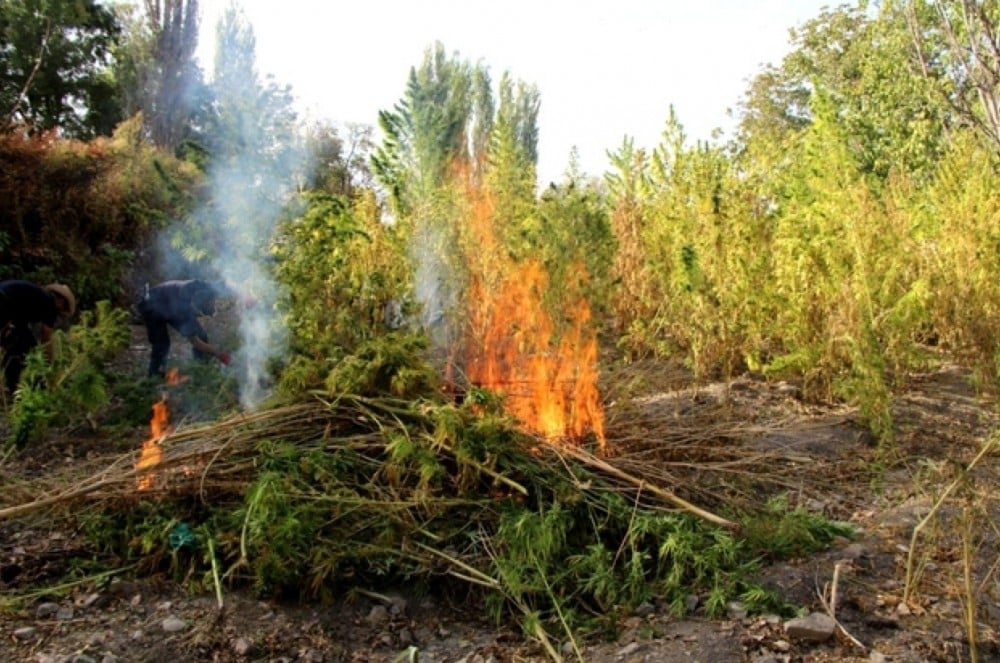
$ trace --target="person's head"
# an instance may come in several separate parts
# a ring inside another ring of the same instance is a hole
[[[217,293],[211,284],[200,280],[194,280],[189,285],[192,304],[198,315],[204,315],[211,316],[215,314],[215,301]]]
[[[60,316],[67,319],[71,318],[76,311],[76,302],[75,297],[72,292],[66,285],[58,283],[53,283],[45,286],[45,290],[52,294],[55,304]]]

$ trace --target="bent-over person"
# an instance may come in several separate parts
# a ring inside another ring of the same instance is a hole
[[[52,334],[60,320],[69,320],[76,311],[76,301],[72,292],[66,285],[55,283],[43,286],[24,280],[0,280],[0,350],[6,388],[12,395],[17,388],[27,355],[40,343],[44,343],[49,353]],[[33,328],[36,324],[38,329],[37,336]]]
[[[213,356],[224,364],[230,364],[231,356],[213,346],[209,341],[208,335],[198,320],[199,316],[210,316],[215,314],[215,302],[218,292],[210,283],[199,279],[189,280],[170,280],[148,288],[138,306],[152,348],[148,372],[148,376],[164,376],[166,362],[171,346],[169,328],[173,328],[191,343],[194,357],[203,360]]]

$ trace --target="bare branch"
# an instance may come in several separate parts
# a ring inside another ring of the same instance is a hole
[[[24,86],[18,95],[17,99],[8,116],[7,121],[9,125],[13,123],[16,116],[20,110],[22,103],[26,99],[31,87],[44,59],[44,55],[48,48],[48,43],[51,36],[52,26],[51,19],[46,19],[46,29],[43,35],[38,55],[32,70],[25,82]]]

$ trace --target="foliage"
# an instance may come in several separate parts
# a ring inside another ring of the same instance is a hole
[[[488,154],[498,141],[521,152],[526,164],[535,165],[537,157],[539,93],[534,87],[521,82],[515,83],[506,73],[499,86],[501,101],[497,109],[488,70],[482,65],[461,60],[457,53],[449,58],[442,44],[437,43],[426,51],[420,68],[411,68],[404,96],[391,111],[380,111],[379,125],[385,138],[372,157],[372,168],[377,180],[388,193],[395,212],[401,215],[421,215],[421,209],[453,175],[453,169],[465,169],[476,177],[485,169]]]
[[[45,347],[36,347],[28,356],[9,416],[11,432],[8,441],[19,447],[42,436],[48,427],[80,422],[108,405],[109,400],[106,361],[126,347],[130,336],[126,311],[112,308],[107,301],[100,301],[94,310],[81,313],[80,322],[71,328],[68,335],[61,331],[55,332],[52,341],[52,360],[47,360]]]
[[[129,281],[138,258],[156,230],[164,226],[169,219],[186,214],[195,202],[200,178],[195,169],[143,143],[140,130],[141,120],[137,118],[120,126],[112,139],[97,139],[89,143],[38,136],[29,138],[15,134],[0,135],[0,235],[6,239],[0,246],[0,278],[27,278],[43,283],[58,280],[69,284],[83,307],[104,298],[121,305],[131,300],[134,290]]]
[[[374,149],[373,136],[374,128],[370,126],[348,124],[345,136],[336,126],[328,122],[320,121],[307,126],[305,144],[308,165],[306,169],[306,189],[350,198],[361,193],[363,188],[371,188],[372,176],[369,166],[370,153]]]
[[[252,477],[237,504],[227,497],[187,502],[183,497],[164,500],[146,522],[117,520],[115,528],[99,522],[88,530],[102,549],[153,563],[189,578],[207,572],[206,539],[216,542],[214,554],[227,582],[256,589],[263,596],[333,597],[361,586],[370,591],[402,582],[446,591],[460,581],[478,584],[495,619],[504,621],[512,611],[528,626],[537,622],[543,628],[611,626],[616,615],[628,613],[645,600],[664,599],[679,615],[687,611],[691,594],[701,598],[709,616],[722,614],[728,601],[742,599],[751,610],[781,610],[780,601],[751,582],[760,556],[786,556],[826,547],[837,527],[817,517],[777,507],[746,517],[758,537],[745,539],[690,515],[637,504],[632,493],[614,488],[591,469],[556,456],[513,429],[510,420],[478,401],[458,406],[432,397],[403,400],[386,398],[340,399],[329,406],[343,428],[336,437],[264,439],[255,447]],[[193,550],[176,569],[175,532],[179,522],[194,534]]]
[[[912,370],[923,370],[939,359],[938,350],[965,358],[985,387],[996,378],[995,287],[983,279],[993,268],[995,156],[976,144],[973,133],[958,126],[933,88],[941,82],[921,71],[912,58],[911,27],[899,6],[878,15],[844,7],[825,12],[796,32],[796,48],[778,68],[767,71],[751,87],[738,140],[726,149],[701,144],[688,146],[679,121],[671,114],[660,144],[649,152],[626,141],[612,158],[617,170],[608,177],[612,225],[618,248],[613,269],[615,326],[627,353],[682,357],[699,379],[749,370],[771,377],[799,381],[808,399],[839,399],[858,405],[861,417],[884,444],[892,443],[892,393]]]
[[[141,113],[152,143],[170,153],[177,153],[186,140],[198,139],[199,124],[203,124],[211,96],[194,58],[200,25],[197,0],[145,0],[140,10],[123,4],[115,8],[124,27],[115,59],[115,75],[121,105],[126,118]]]
[[[848,523],[831,521],[820,515],[808,511],[800,506],[793,508],[789,505],[787,496],[772,497],[760,510],[746,516],[741,522],[745,543],[752,552],[771,560],[795,559],[830,548],[837,537],[852,539],[856,536],[854,527]]]
[[[378,219],[372,198],[358,198],[352,203],[343,198],[316,192],[302,197],[300,206],[292,209],[280,228],[280,237],[273,248],[274,274],[287,296],[281,303],[290,337],[291,361],[282,384],[293,391],[321,387],[332,367],[360,346],[399,324],[395,317],[409,315],[406,278],[407,265],[396,227],[384,224]]]
[[[778,67],[770,66],[753,80],[742,106],[741,141],[746,149],[782,154],[773,148],[809,126],[816,118],[816,99],[819,94],[838,112],[825,119],[837,123],[851,139],[848,148],[862,174],[885,180],[893,170],[921,177],[932,171],[943,144],[943,135],[949,121],[948,107],[934,94],[932,81],[912,65],[911,31],[901,13],[888,10],[875,19],[863,6],[842,6],[824,9],[819,16],[792,31],[794,48]]]
[[[991,144],[994,151],[1000,148],[1000,105],[996,90],[1000,84],[1000,52],[997,48],[996,26],[1000,20],[1000,4],[995,0],[974,2],[945,2],[941,0],[900,0],[887,3],[886,14],[908,27],[914,54],[912,68],[930,83],[929,87],[953,112],[956,123],[973,128]]]
[[[537,212],[520,225],[521,236],[534,249],[533,254],[538,255],[553,283],[567,283],[583,274],[589,278],[582,293],[593,307],[595,318],[605,320],[611,305],[611,271],[617,248],[606,204],[601,191],[594,184],[570,177],[562,184],[551,186],[541,193]]]
[[[385,395],[405,399],[432,392],[440,380],[434,368],[423,360],[426,343],[425,337],[407,332],[390,332],[363,343],[334,367],[326,378],[326,390],[333,396],[344,393],[371,396]]]
[[[114,102],[114,83],[107,74],[109,57],[121,30],[111,9],[96,0],[65,2],[61,0],[1,0],[0,5],[0,69],[4,74],[0,79],[0,126],[26,125],[32,132],[45,132],[57,129],[67,136],[84,138],[109,134],[121,117],[119,108]]]
[[[737,169],[720,149],[702,144],[688,148],[680,122],[672,115],[665,127],[660,145],[648,156],[627,142],[613,158],[619,170],[608,181],[613,208],[612,218],[620,248],[614,273],[625,297],[617,298],[616,326],[624,331],[620,341],[632,355],[651,351],[662,356],[683,355],[697,376],[730,375],[743,368],[744,357],[759,341],[758,316],[766,320],[773,312],[763,296],[770,263],[768,253],[757,249],[770,240],[770,220],[762,212]]]

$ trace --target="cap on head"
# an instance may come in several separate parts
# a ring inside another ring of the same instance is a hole
[[[76,310],[76,303],[75,298],[71,290],[66,285],[57,283],[53,283],[45,286],[45,290],[51,292],[65,300],[68,310],[66,314],[69,317],[73,316]]]

